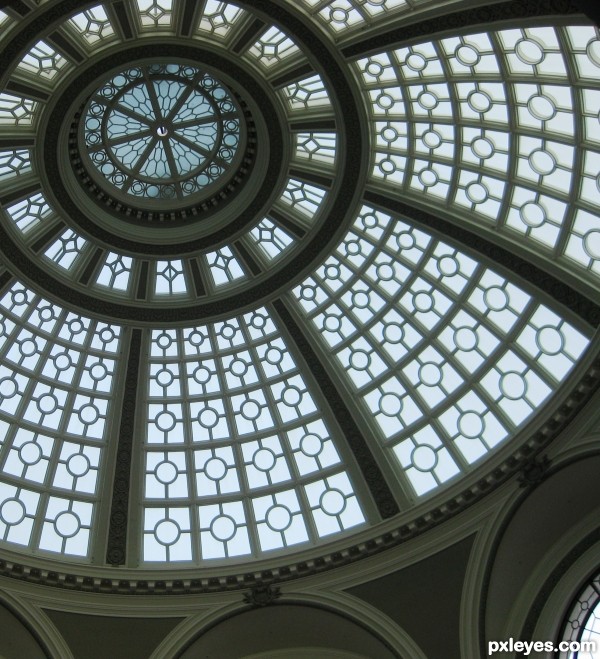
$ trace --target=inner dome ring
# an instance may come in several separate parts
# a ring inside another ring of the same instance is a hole
[[[167,62],[196,67],[218,78],[233,95],[243,114],[242,121],[247,135],[245,148],[240,147],[236,156],[241,158],[239,167],[209,190],[180,200],[143,199],[122,194],[113,186],[90,175],[81,152],[80,128],[86,103],[103,82],[126,68],[140,66],[146,55],[147,48],[136,47],[110,53],[104,58],[74,72],[69,83],[59,88],[45,112],[40,127],[46,138],[37,154],[44,188],[54,204],[76,226],[89,235],[120,250],[151,255],[164,254],[166,244],[171,254],[185,254],[212,247],[216,242],[228,239],[267,212],[283,186],[287,167],[287,158],[282,137],[286,120],[272,91],[226,57],[195,46],[176,47],[166,41],[161,47],[162,60],[145,60],[149,64]],[[60,165],[67,157],[72,166],[66,169]],[[88,211],[92,199],[94,212]]]
[[[241,110],[232,93],[219,78],[197,66],[170,63],[130,67],[112,76],[95,91],[85,107],[79,131],[82,156],[87,170],[99,186],[109,188],[111,193],[126,198],[129,203],[139,203],[151,199],[156,202],[168,201],[177,203],[202,198],[214,187],[229,179],[239,165],[246,140],[246,134]]]

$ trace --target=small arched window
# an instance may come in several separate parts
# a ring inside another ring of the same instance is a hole
[[[600,573],[583,588],[572,606],[568,617],[565,623],[561,637],[561,648],[569,644],[569,649],[563,650],[557,655],[558,659],[595,659],[600,651]],[[590,641],[593,645],[589,645]]]

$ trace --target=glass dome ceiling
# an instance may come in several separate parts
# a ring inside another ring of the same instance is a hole
[[[37,7],[21,1],[0,13],[0,48],[7,65],[0,95],[0,538],[3,552],[36,571],[49,560],[98,579],[113,567],[167,575],[200,566],[210,574],[231,574],[245,565],[284,565],[289,577],[311,558],[331,565],[403,540],[461,510],[519,469],[565,425],[595,386],[598,279],[600,272],[599,38],[597,30],[576,12],[553,18],[522,7],[523,17],[498,4],[495,24],[466,3],[453,3],[453,29],[440,12],[448,3],[394,0],[322,0],[242,2],[143,0],[98,4],[47,0]]]
[[[223,85],[209,75],[191,66],[171,65],[146,66],[129,69],[114,76],[95,93],[84,111],[83,132],[88,155],[92,165],[104,179],[125,193],[148,198],[168,199],[181,198],[203,189],[218,180],[231,165],[239,143],[239,110]]]

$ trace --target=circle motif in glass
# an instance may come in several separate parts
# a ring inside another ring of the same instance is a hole
[[[122,192],[139,198],[179,200],[203,190],[222,178],[232,168],[240,141],[241,112],[229,89],[213,76],[193,66],[174,64],[155,64],[130,68],[115,75],[93,94],[84,111],[84,137],[87,154],[93,166],[102,177]]]

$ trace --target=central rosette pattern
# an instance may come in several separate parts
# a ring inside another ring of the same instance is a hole
[[[138,197],[165,199],[181,199],[204,189],[216,182],[231,168],[240,142],[240,110],[231,93],[222,83],[206,72],[191,66],[170,64],[135,67],[114,75],[93,94],[84,111],[85,144],[89,160],[102,177],[122,192]]]

